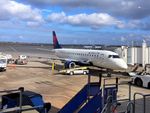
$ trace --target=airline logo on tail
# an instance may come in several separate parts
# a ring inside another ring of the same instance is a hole
[[[54,49],[58,49],[61,48],[61,47],[57,39],[57,37],[55,31],[53,31],[53,45]]]

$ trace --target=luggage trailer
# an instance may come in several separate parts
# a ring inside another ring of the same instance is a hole
[[[22,113],[20,112],[26,111],[35,110],[40,113],[48,113],[49,109],[50,111],[51,105],[50,103],[44,103],[44,102],[41,95],[37,93],[30,91],[24,91],[24,89],[25,88],[21,87],[20,88],[12,90],[8,90],[0,91],[0,94],[5,94],[0,97],[2,97],[1,101],[1,106],[0,113],[11,113],[9,112],[18,113]],[[22,106],[26,106],[27,105],[31,107],[24,107]]]

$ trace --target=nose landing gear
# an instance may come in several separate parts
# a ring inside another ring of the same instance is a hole
[[[109,69],[107,69],[107,77],[111,77],[112,73],[113,70]]]

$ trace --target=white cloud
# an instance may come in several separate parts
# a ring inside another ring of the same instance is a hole
[[[52,11],[53,10],[46,9],[42,9],[42,13],[43,12],[51,13]]]
[[[42,23],[32,21],[28,21],[27,24],[27,26],[32,27],[36,27],[40,25]]]
[[[51,21],[61,23],[65,23],[67,21],[67,17],[65,13],[63,12],[59,13],[52,13],[48,16],[48,20]]]
[[[34,9],[29,5],[25,5],[21,3],[15,2],[17,1],[7,0],[2,0],[4,1],[0,1],[0,20],[16,19],[22,20],[27,22],[29,21],[42,23],[44,21],[42,16],[40,10],[35,8]]]
[[[146,30],[150,30],[150,23],[147,21],[143,21],[145,20],[141,21],[143,20],[129,20],[131,21],[126,21],[125,23],[125,21],[118,25],[117,27],[120,29],[139,29]]]
[[[89,15],[87,14],[80,14],[76,15],[68,16],[64,13],[55,13],[49,12],[53,14],[55,18],[50,18],[50,20],[54,20],[58,18],[58,21],[56,22],[63,23],[67,23],[72,25],[89,26],[93,28],[98,28],[104,25],[111,25],[115,25],[120,29],[136,29],[149,30],[150,28],[150,22],[146,21],[142,21],[145,19],[149,20],[150,16],[150,1],[146,0],[95,0],[91,1],[85,0],[26,0],[22,3],[25,3],[33,5],[35,7],[44,8],[43,12],[47,10],[51,9],[56,7],[60,7],[63,11],[68,12],[76,12],[76,10],[82,12],[80,13],[85,12],[90,10],[98,12],[105,12],[103,13],[95,13],[95,15],[103,15],[100,17],[103,17],[107,16],[108,14],[108,17],[111,21],[110,17],[113,18],[113,24],[112,23],[112,21],[108,22],[107,23],[109,24],[102,24],[107,22],[103,22],[102,18],[96,16],[95,17],[99,19],[100,18],[100,21],[95,21],[97,19],[94,19],[94,23],[90,17],[90,20],[91,21],[85,20],[87,19],[83,17],[85,17],[89,18],[90,16],[92,17],[93,16],[94,17],[94,13]],[[81,20],[77,20],[80,18],[84,18],[84,21]],[[118,21],[118,19],[117,18],[121,19],[122,22]],[[59,16],[63,18],[61,20],[59,17]],[[109,15],[110,13],[111,15],[111,16]],[[117,19],[118,22],[116,22]],[[91,24],[89,23],[92,22]],[[115,18],[115,22],[114,21]],[[81,22],[82,21],[82,24],[81,23]]]
[[[130,20],[132,21],[123,22],[117,27],[121,29],[129,28],[132,29],[140,27],[139,26],[140,21],[138,20]]]
[[[70,15],[68,16],[63,12],[59,13],[52,13],[48,16],[48,20],[54,22],[58,23],[67,24],[81,26],[88,26],[92,28],[99,28],[105,26],[120,26],[118,25],[122,24],[122,22],[106,13],[95,13],[89,14],[81,13],[83,14]]]
[[[105,13],[110,13],[114,16],[118,16],[127,18],[128,19],[139,19],[144,18],[150,16],[150,1],[148,0],[91,0],[93,1],[89,0],[25,0],[26,3],[29,3],[37,7],[51,7],[60,6],[62,9],[67,11],[79,9],[93,9],[98,11],[107,12]]]
[[[21,35],[20,34],[19,39],[23,39],[25,38]]]
[[[127,41],[126,40],[126,37],[123,37],[122,35],[121,40],[123,42]]]

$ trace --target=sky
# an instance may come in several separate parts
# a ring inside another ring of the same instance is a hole
[[[134,42],[139,43],[143,40],[150,41],[150,6],[150,1],[146,0],[0,0],[0,41],[11,42],[17,42],[40,43],[52,43],[52,31],[56,31],[57,36],[61,44],[99,44],[114,45],[127,44],[125,45],[131,44],[134,40]]]

